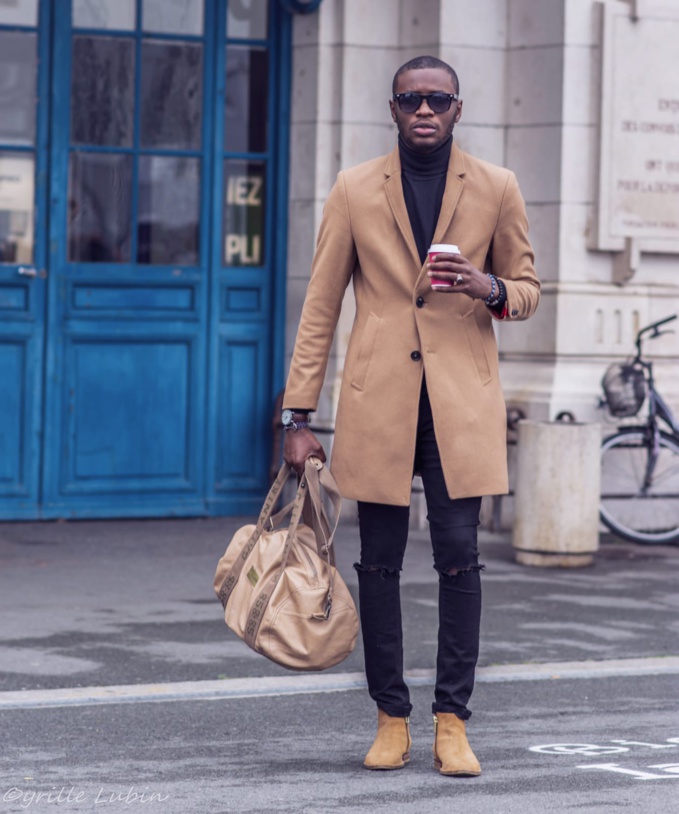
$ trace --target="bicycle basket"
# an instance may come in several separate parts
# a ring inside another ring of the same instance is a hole
[[[646,396],[646,382],[643,368],[632,363],[622,364],[615,363],[608,368],[602,380],[602,386],[605,394],[607,407],[612,415],[618,417],[627,417],[636,415],[640,411]]]

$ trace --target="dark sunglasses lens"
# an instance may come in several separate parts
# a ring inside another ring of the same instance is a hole
[[[422,101],[422,97],[420,94],[410,93],[406,93],[400,95],[397,97],[400,109],[404,112],[408,113],[412,113],[418,110]]]
[[[433,112],[439,114],[448,111],[450,108],[452,100],[448,94],[440,93],[434,93],[426,97],[417,93],[407,93],[401,94],[397,97],[400,109],[406,113],[414,113],[419,109],[422,103],[423,99],[427,98],[427,103]]]
[[[428,103],[433,112],[439,114],[448,111],[450,108],[452,101],[451,97],[447,94],[439,93],[434,93],[429,98]]]

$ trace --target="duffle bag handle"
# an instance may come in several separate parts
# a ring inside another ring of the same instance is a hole
[[[331,612],[334,589],[334,564],[332,560],[332,542],[338,526],[341,507],[341,497],[334,479],[319,459],[312,456],[305,461],[305,472],[301,479],[296,497],[280,566],[276,573],[261,589],[253,603],[246,623],[244,639],[247,644],[254,649],[257,636],[267,604],[285,569],[294,536],[301,518],[304,506],[309,500],[314,516],[313,529],[319,556],[325,559],[328,565],[328,590],[322,608],[311,616],[317,620],[327,620]],[[335,522],[331,531],[322,502],[320,492],[321,483],[331,499],[335,515]]]
[[[224,609],[236,585],[248,557],[257,543],[267,523],[270,519],[273,509],[282,490],[293,470],[288,464],[284,462],[265,500],[256,525],[247,543],[234,563],[231,569],[224,579],[218,593],[220,601]],[[298,502],[300,502],[299,515],[295,524],[295,530],[301,516],[303,500],[294,499],[282,512],[278,512],[279,523],[284,515],[293,510]],[[306,492],[306,488],[302,492],[303,496]],[[298,497],[300,491],[298,487]]]

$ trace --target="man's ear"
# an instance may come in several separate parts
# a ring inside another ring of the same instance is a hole
[[[456,125],[458,123],[461,117],[463,105],[463,100],[459,99],[457,106],[457,109],[454,121]]]
[[[395,103],[393,99],[389,99],[389,103],[392,119],[396,124],[397,121],[395,111]]]

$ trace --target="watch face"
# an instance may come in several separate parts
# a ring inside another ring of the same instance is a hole
[[[293,412],[289,409],[285,409],[282,413],[282,424],[285,426],[293,423]]]

